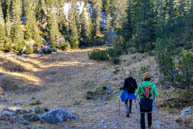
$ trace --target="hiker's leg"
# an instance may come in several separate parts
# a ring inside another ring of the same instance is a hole
[[[151,127],[152,123],[152,113],[148,113],[148,127]]]
[[[132,100],[130,100],[129,113],[132,113]]]
[[[125,102],[125,106],[126,112],[127,113],[126,116],[129,117],[129,111],[128,102],[128,98]]]
[[[125,107],[127,114],[129,111],[128,102],[128,98],[125,102]]]
[[[141,113],[141,118],[140,122],[141,126],[141,129],[145,129],[145,113]]]

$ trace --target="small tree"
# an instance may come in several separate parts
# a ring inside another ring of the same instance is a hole
[[[190,88],[190,86],[193,86],[193,54],[191,53],[186,53],[188,54],[184,54],[181,58],[179,62],[178,68],[179,68],[180,73],[179,77],[180,75],[180,79],[181,85],[182,85],[188,88]]]

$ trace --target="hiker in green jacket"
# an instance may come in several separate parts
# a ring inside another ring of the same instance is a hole
[[[139,94],[140,100],[140,104],[141,120],[140,118],[141,129],[145,129],[145,113],[149,114],[148,115],[148,127],[151,129],[152,123],[152,117],[153,103],[153,99],[158,96],[158,93],[156,87],[153,83],[150,82],[150,77],[151,79],[150,73],[146,72],[148,73],[144,73],[144,81],[140,84],[139,85],[135,95],[138,96]]]

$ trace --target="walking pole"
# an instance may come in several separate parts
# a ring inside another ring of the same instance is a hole
[[[156,128],[160,128],[160,124],[158,112],[157,103],[157,98],[155,96],[155,105],[156,117],[156,123],[155,121],[156,125]]]
[[[137,97],[135,101],[136,105],[136,129],[138,128],[138,122],[139,124],[138,117],[138,101],[137,103],[138,99]]]
[[[119,117],[120,115],[120,97],[118,97],[119,101],[119,107],[118,112],[119,110]]]

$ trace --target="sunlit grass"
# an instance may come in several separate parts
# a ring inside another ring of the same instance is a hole
[[[37,85],[41,83],[41,80],[37,77],[31,74],[27,73],[12,72],[7,71],[2,68],[0,68],[0,73],[5,74],[3,75],[7,75],[18,79],[21,79],[27,82],[31,82]]]

